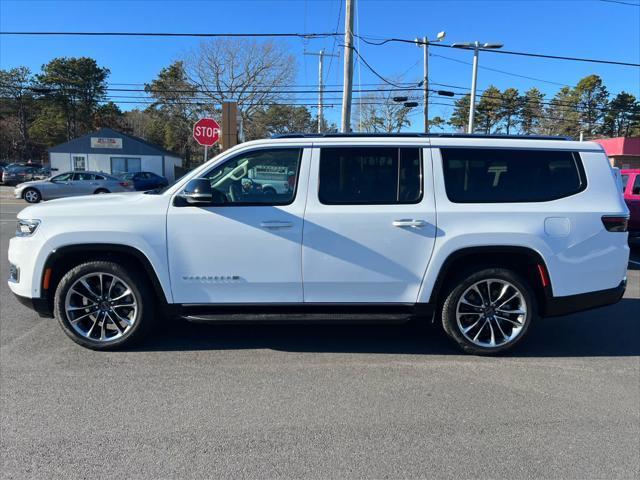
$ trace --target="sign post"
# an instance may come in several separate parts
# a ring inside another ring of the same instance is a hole
[[[220,138],[220,126],[216,120],[209,118],[202,118],[195,123],[193,129],[193,137],[197,143],[205,147],[204,156],[204,160],[206,163],[207,159],[208,147],[216,144]]]

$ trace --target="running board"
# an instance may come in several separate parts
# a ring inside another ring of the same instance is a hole
[[[361,313],[214,313],[195,315],[182,315],[181,318],[188,321],[198,323],[269,323],[273,324],[300,323],[338,323],[342,324],[351,323],[404,323],[412,319],[412,315],[405,313],[366,313]]]

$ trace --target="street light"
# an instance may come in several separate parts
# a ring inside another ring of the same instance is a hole
[[[485,43],[481,44],[479,41],[473,42],[455,43],[451,45],[454,48],[469,49],[473,49],[474,53],[472,77],[471,93],[469,114],[468,131],[467,133],[473,134],[474,126],[475,103],[478,60],[479,49],[498,49],[503,47],[503,44],[495,43]]]
[[[430,42],[426,36],[421,39],[417,38],[416,37],[415,42],[418,47],[423,47],[424,59],[424,77],[422,82],[424,90],[424,107],[423,111],[424,119],[424,132],[429,133],[428,116],[428,94],[429,90],[428,83],[428,47]],[[446,34],[443,30],[437,34],[436,39],[433,43],[443,41],[446,35]]]

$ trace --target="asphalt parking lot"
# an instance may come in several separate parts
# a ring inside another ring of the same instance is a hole
[[[629,285],[624,299],[616,305],[571,316],[537,321],[526,343],[508,357],[479,358],[459,354],[441,334],[412,325],[394,326],[211,326],[178,323],[166,326],[134,351],[99,353],[81,348],[67,339],[54,321],[39,318],[14,300],[4,280],[8,275],[6,251],[15,227],[15,215],[25,204],[10,198],[5,187],[0,193],[0,373],[2,478],[472,478],[639,478],[640,463],[640,252],[634,251],[629,268]]]

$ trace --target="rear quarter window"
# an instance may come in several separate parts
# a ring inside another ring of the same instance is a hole
[[[450,201],[457,203],[493,203],[538,202],[554,200],[573,195],[586,189],[586,179],[580,158],[578,153],[569,151],[468,148],[441,148],[446,193]]]

